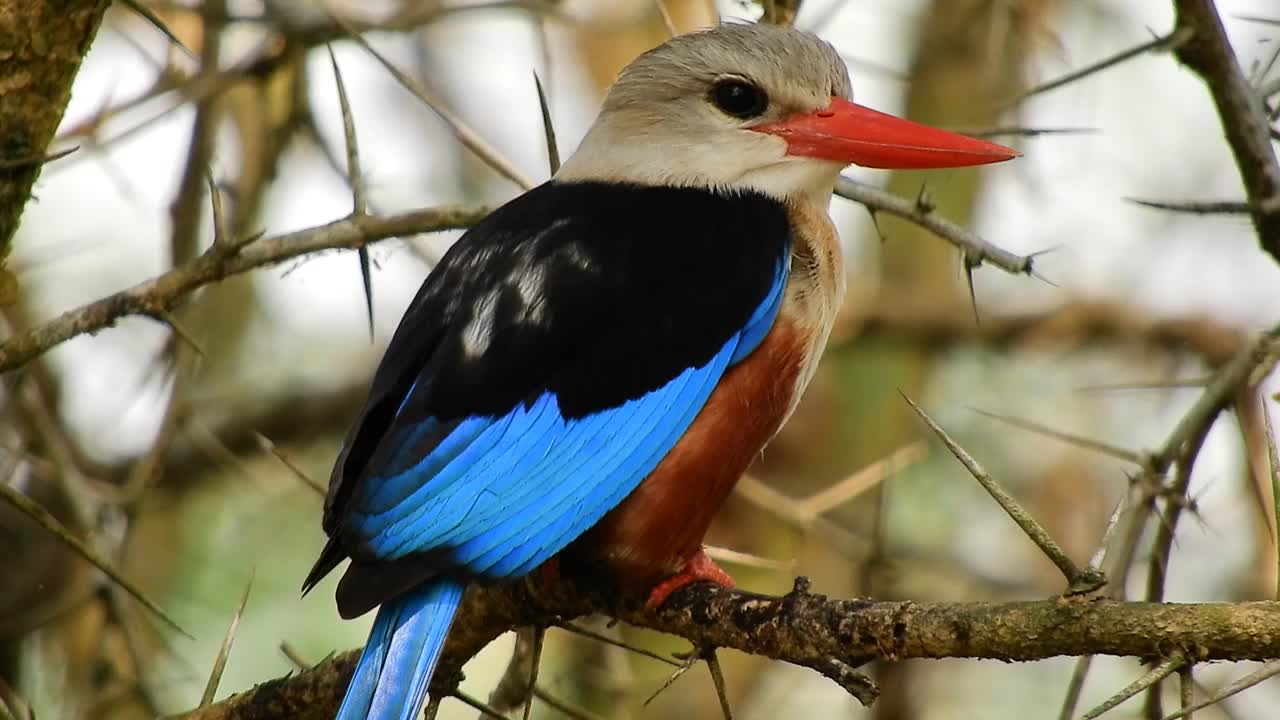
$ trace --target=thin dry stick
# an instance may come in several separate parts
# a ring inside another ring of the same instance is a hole
[[[697,653],[692,653],[686,661],[680,664],[674,672],[649,696],[643,701],[642,706],[646,707],[662,693],[670,687],[695,664],[699,657]]]
[[[797,566],[795,560],[789,561],[776,560],[713,545],[704,545],[704,551],[712,559],[742,566],[782,572],[793,572]]]
[[[1111,445],[1085,437],[1057,430],[1033,421],[1011,416],[1004,415],[976,408],[971,408],[976,414],[1076,446],[1140,465],[1145,464],[1146,458],[1142,453]]]
[[[279,646],[280,650],[285,657],[300,670],[305,670],[312,667],[312,663],[308,662],[304,656],[294,647],[286,641],[282,641]]]
[[[655,0],[656,6],[662,21],[668,33],[669,37],[674,37],[679,34],[677,29],[664,0]]]
[[[1106,583],[1106,579],[1099,570],[1089,567],[1079,569],[1042,526],[1008,493],[993,480],[980,465],[933,420],[928,414],[906,395],[902,394],[904,399],[929,427],[933,430],[952,453],[970,473],[997,502],[1023,531],[1062,572],[1068,583],[1068,594],[1081,594],[1095,591]]]
[[[195,639],[184,630],[140,589],[116,570],[96,551],[77,538],[43,507],[6,483],[0,481],[0,498],[27,516],[66,545],[73,551],[96,567],[172,629],[191,639]]]
[[[533,73],[543,126],[550,174],[554,175],[559,170],[561,163],[556,136],[550,112],[549,104],[544,87],[537,73]]]
[[[1092,666],[1093,655],[1083,655],[1076,661],[1059,716],[1059,720],[1069,720],[1074,717],[1087,676]],[[1090,559],[1089,567],[1100,572],[1113,538],[1123,516],[1131,493],[1127,491],[1119,500],[1110,517],[1098,549]],[[1114,582],[1108,594],[1114,597],[1122,594],[1123,582]]]
[[[961,249],[964,253],[968,263],[974,266],[989,263],[1009,273],[1029,275],[1033,273],[1033,256],[1021,256],[997,247],[960,225],[920,207],[916,201],[906,199],[872,186],[842,176],[838,179],[835,191],[837,195],[861,204],[873,211],[882,211],[909,221],[924,228]]]
[[[448,125],[451,130],[463,145],[499,174],[526,190],[531,189],[536,184],[518,170],[481,136],[428,91],[416,80],[398,68],[375,49],[357,32],[348,28],[350,37],[381,64],[396,79],[399,84],[420,100]],[[347,28],[345,22],[335,17],[335,21]]]
[[[200,702],[198,707],[206,707],[212,703],[223,673],[242,617],[252,588],[254,576],[251,572],[240,602],[227,629],[215,660]]]
[[[1229,404],[1234,393],[1256,374],[1269,372],[1277,359],[1276,354],[1280,347],[1280,325],[1265,332],[1255,341],[1240,351],[1217,373],[1193,406],[1184,414],[1162,446],[1151,457],[1151,465],[1163,473],[1175,459],[1181,447],[1203,428],[1208,426]]]
[[[733,713],[728,698],[724,674],[714,648],[709,648],[701,654],[705,660],[710,672],[720,705],[724,720],[733,720]]]
[[[4,677],[0,675],[0,713],[0,717],[9,720],[34,720],[34,715],[28,703],[6,681]]]
[[[211,251],[151,279],[66,312],[42,325],[14,336],[0,344],[0,373],[15,369],[72,337],[101,330],[128,316],[154,316],[164,310],[168,310],[197,289],[252,269],[273,265],[322,250],[353,249],[387,238],[468,227],[487,214],[490,208],[471,206],[440,206],[384,217],[369,216],[343,219],[301,231],[256,240],[230,256],[222,257]]]
[[[1063,704],[1058,716],[1058,720],[1070,720],[1074,717],[1085,682],[1092,665],[1093,655],[1085,655],[1078,658],[1075,664]]]
[[[347,168],[347,179],[352,191],[353,200],[352,217],[368,215],[367,187],[361,169],[354,118],[343,78],[331,45],[326,45],[334,75],[343,125]],[[365,298],[370,339],[374,337],[374,322],[370,257],[367,246],[361,246],[357,251],[363,290]]]
[[[1153,545],[1147,582],[1146,601],[1159,602],[1163,600],[1165,579],[1177,525],[1184,509],[1195,462],[1209,430],[1210,425],[1204,425],[1188,441],[1178,461],[1174,479],[1165,498],[1164,510]]]
[[[1193,674],[1194,664],[1188,663],[1179,669],[1179,678],[1180,682],[1179,693],[1180,707],[1184,714],[1185,720],[1192,720],[1192,712],[1191,707],[1194,702],[1194,697],[1195,683]]]
[[[569,632],[593,639],[606,644],[621,648],[675,667],[682,667],[684,664],[670,658],[651,651],[599,633],[570,622],[562,622],[559,627]]]
[[[478,711],[484,716],[498,720],[509,720],[505,715],[476,698],[475,698],[460,690],[456,689],[452,692],[454,697]]]
[[[827,519],[819,516],[814,516],[801,508],[798,501],[778,491],[751,475],[744,475],[734,488],[734,494],[744,499],[805,533],[812,532],[836,549],[846,554],[857,554],[866,548],[868,542]]]
[[[1280,673],[1280,662],[1271,662],[1254,672],[1222,688],[1216,693],[1202,701],[1181,709],[1164,717],[1163,720],[1178,720],[1190,717],[1193,712],[1219,703],[1227,698],[1262,682]]]
[[[1093,720],[1103,714],[1146,689],[1157,687],[1159,682],[1169,675],[1177,671],[1186,664],[1185,656],[1179,652],[1162,661],[1141,677],[1131,683],[1093,709],[1083,715],[1081,720]]]
[[[533,670],[534,628],[530,626],[516,629],[514,647],[506,669],[489,694],[488,704],[501,712],[506,712],[528,702],[531,686],[528,679]]]
[[[268,438],[257,431],[253,431],[253,435],[261,449],[269,453],[278,460],[298,479],[309,488],[316,492],[319,496],[324,497],[327,493],[327,488],[309,476]]]
[[[1175,32],[1158,37],[1120,52],[1063,76],[1037,86],[1021,94],[1009,104],[1016,104],[1028,98],[1062,87],[1146,53],[1154,51],[1162,51],[1176,48],[1190,39],[1192,33],[1185,28],[1181,28]]]
[[[1260,247],[1280,263],[1280,162],[1277,158],[1266,111],[1262,98],[1247,80],[1231,45],[1213,0],[1174,0],[1178,32],[1187,33],[1191,39],[1176,48],[1175,54],[1179,61],[1198,74],[1204,81],[1212,97],[1244,186]]]
[[[528,689],[524,703],[524,707],[522,716],[523,720],[529,720],[532,707],[532,693],[537,683],[545,634],[545,628],[540,626],[533,629],[531,666],[528,681]]]
[[[1255,374],[1268,371],[1274,361],[1275,343],[1280,331],[1279,326],[1264,334],[1256,341],[1238,352],[1211,380],[1196,402],[1180,420],[1170,435],[1158,450],[1148,455],[1143,472],[1134,483],[1138,492],[1144,493],[1145,500],[1137,504],[1121,548],[1114,588],[1122,590],[1131,567],[1147,516],[1157,511],[1153,487],[1175,460],[1179,460],[1179,471],[1174,483],[1177,494],[1166,499],[1166,514],[1157,532],[1147,590],[1149,599],[1159,599],[1163,594],[1164,575],[1176,523],[1184,504],[1183,500],[1196,454],[1211,424],[1230,401],[1231,396]],[[1158,691],[1154,689],[1148,699],[1147,712],[1156,714],[1160,709]]]
[[[1247,202],[1233,201],[1191,201],[1179,202],[1150,200],[1130,197],[1125,197],[1126,201],[1145,207],[1167,211],[1201,215],[1218,214],[1247,214],[1252,210]]]
[[[605,720],[600,716],[595,714],[590,711],[558,698],[543,688],[535,686],[533,690],[533,695],[550,707],[565,715],[572,720]]]
[[[820,515],[853,499],[893,475],[927,456],[927,445],[922,442],[914,442],[863,468],[846,478],[797,502],[797,508],[814,516]]]
[[[1280,447],[1280,439],[1276,435],[1272,424],[1270,411],[1264,402],[1261,410],[1265,428],[1269,470],[1272,492],[1273,515],[1275,523],[1275,536],[1273,540],[1277,560],[1276,597],[1280,600]]]

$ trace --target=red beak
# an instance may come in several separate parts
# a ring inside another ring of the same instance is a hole
[[[905,120],[858,105],[834,96],[828,109],[793,117],[781,122],[758,125],[749,129],[779,136],[787,141],[789,155],[818,158],[873,168],[890,169],[917,169],[958,167],[1000,162],[1020,156],[1018,152],[1006,147]]]

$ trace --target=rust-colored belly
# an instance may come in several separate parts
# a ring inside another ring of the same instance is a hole
[[[630,586],[645,588],[682,569],[689,558],[699,551],[712,519],[735,484],[780,426],[791,409],[804,363],[808,337],[782,315],[758,348],[726,373],[685,434],[651,474],[627,498],[573,545],[567,557],[594,565],[604,564],[613,578]]]

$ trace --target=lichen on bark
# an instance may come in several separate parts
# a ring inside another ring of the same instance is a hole
[[[70,97],[72,84],[110,2],[106,0],[0,0],[0,303],[13,300],[17,294],[17,280],[7,263],[23,210],[29,200]]]

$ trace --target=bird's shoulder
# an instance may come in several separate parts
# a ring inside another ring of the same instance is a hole
[[[791,232],[785,206],[762,195],[679,188],[552,181],[505,204],[463,235],[432,270],[407,310],[374,377],[369,397],[346,441],[331,479],[327,520],[335,523],[356,481],[384,471],[400,436],[430,422],[445,425],[470,416],[499,417],[549,391],[556,396],[560,411],[569,419],[617,406],[665,384],[685,370],[706,363],[732,335],[742,330],[779,281],[779,267],[787,261]]]

